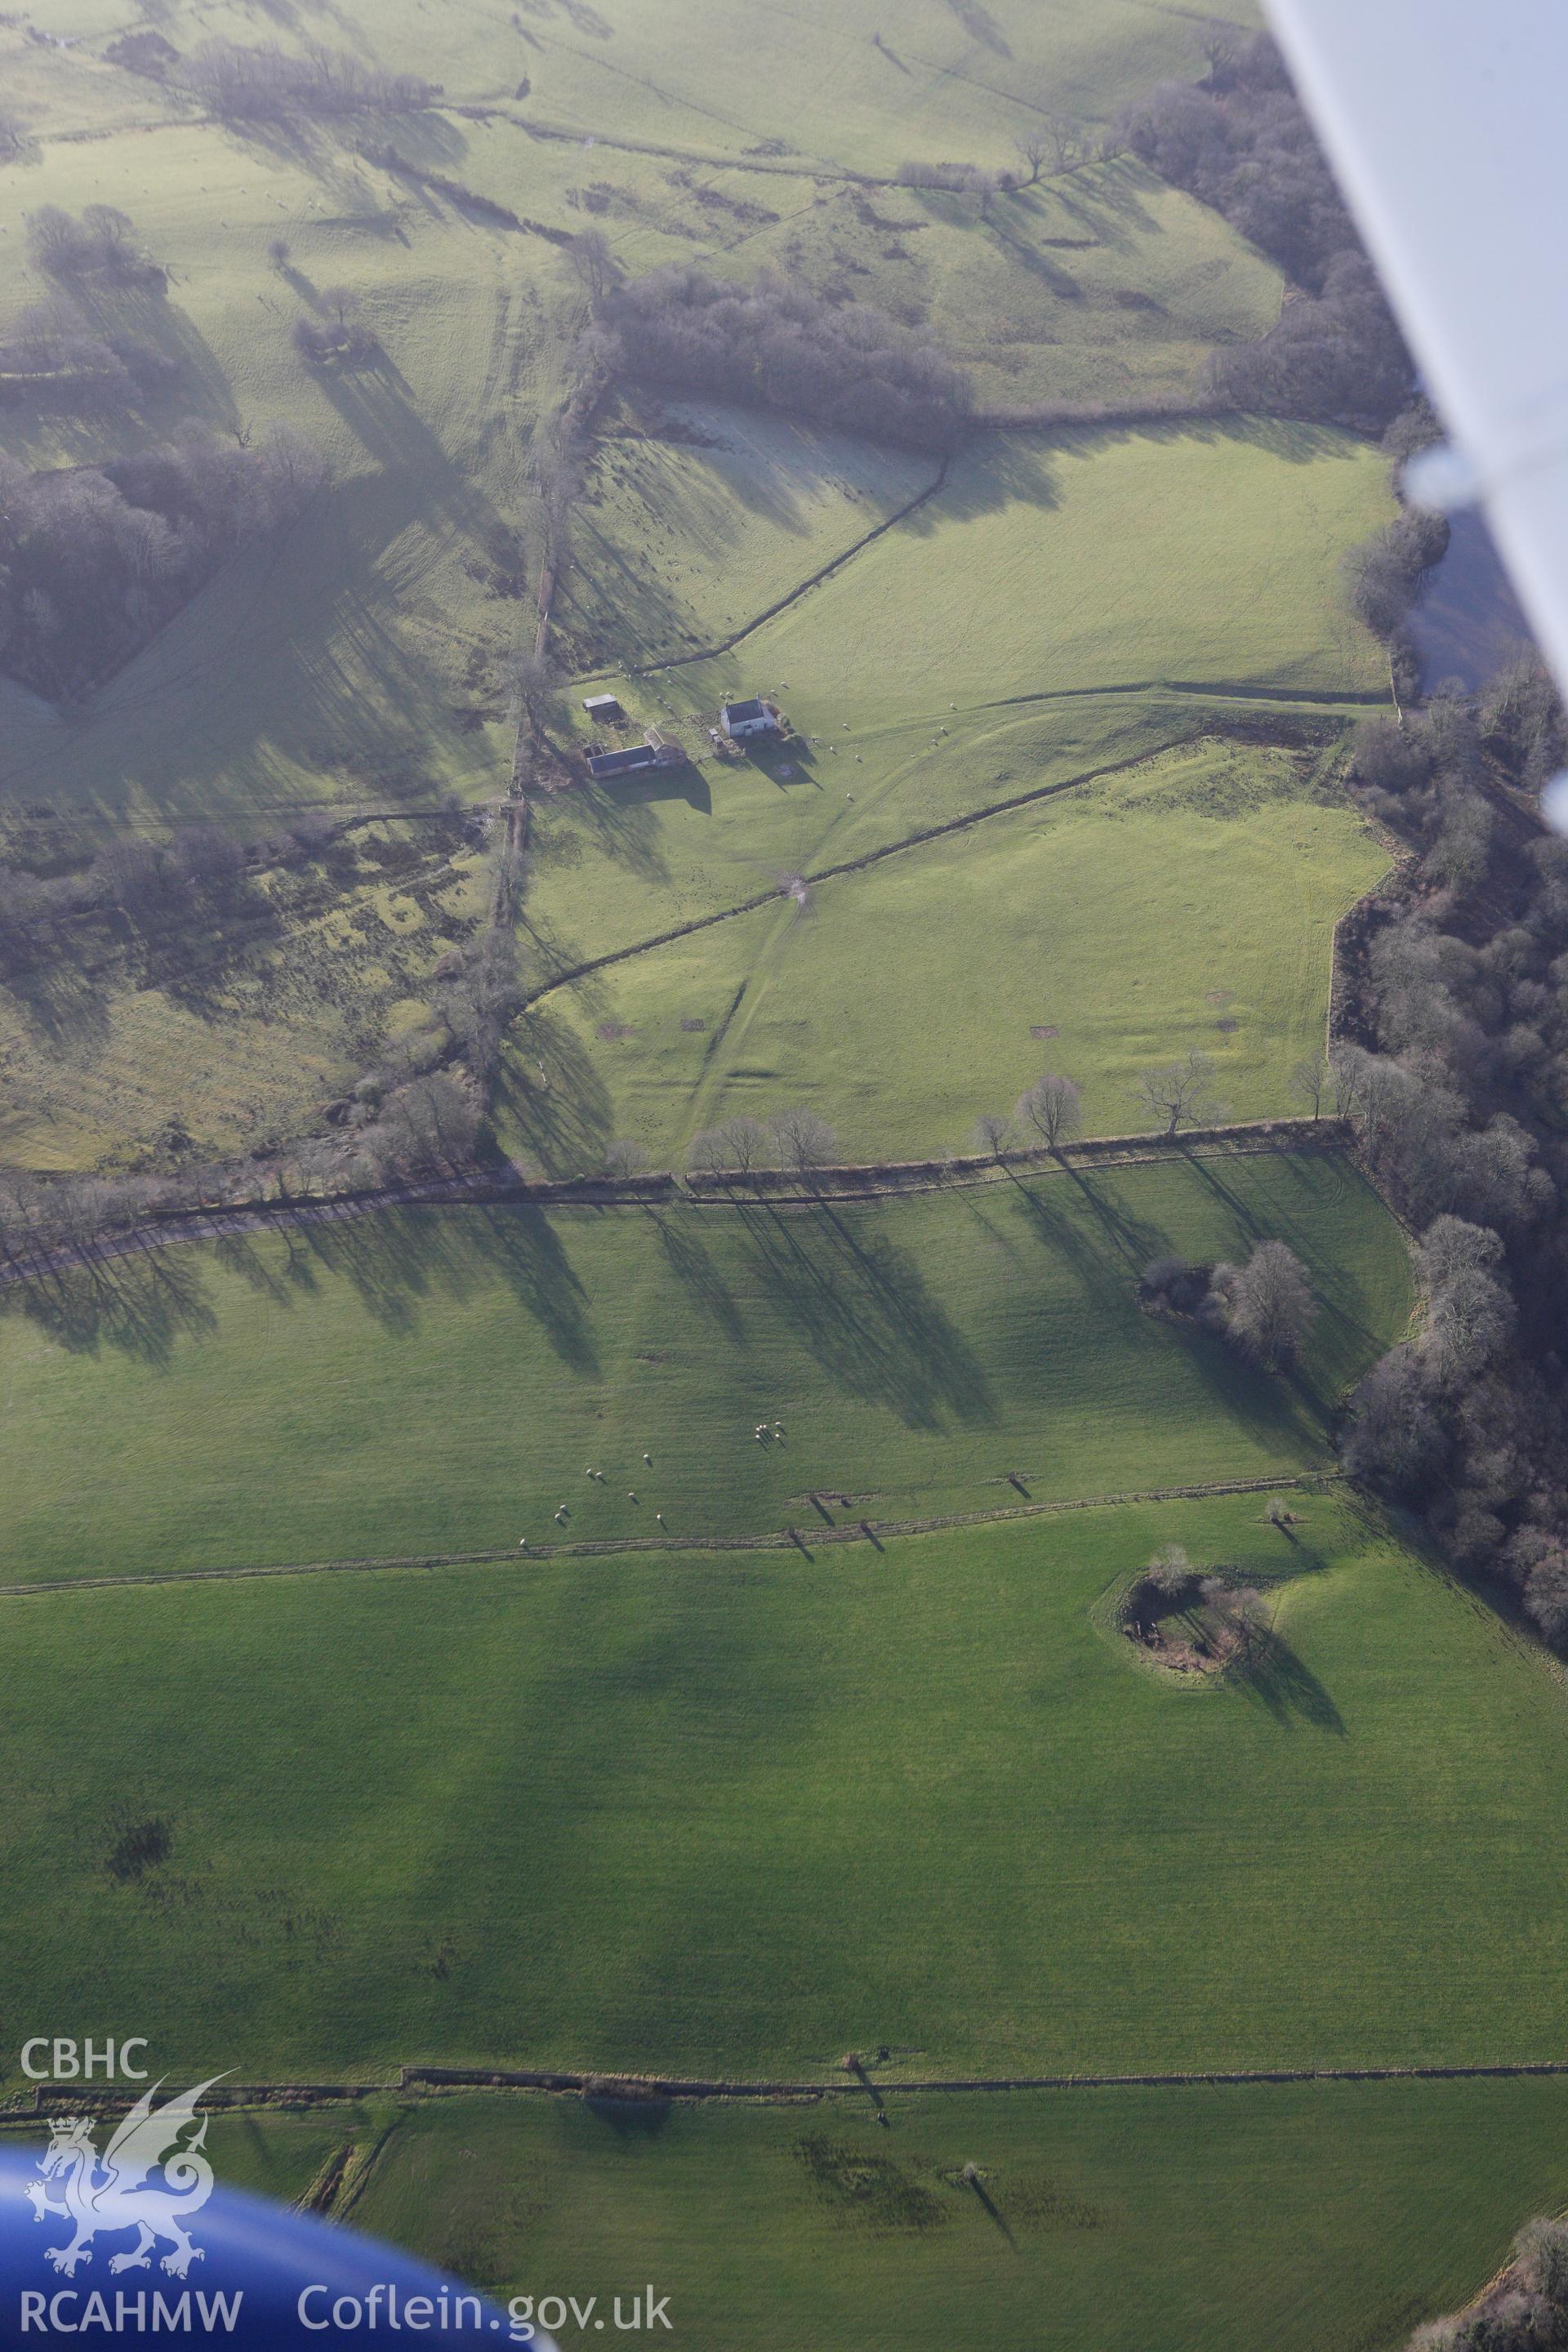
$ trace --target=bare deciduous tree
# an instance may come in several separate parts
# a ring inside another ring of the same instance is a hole
[[[1236,63],[1239,47],[1237,26],[1221,18],[1214,18],[1205,28],[1200,44],[1202,53],[1208,67],[1211,85],[1222,80]]]
[[[1016,149],[1021,163],[1027,171],[1026,185],[1032,186],[1038,184],[1047,156],[1054,152],[1052,144],[1044,131],[1037,130],[1029,132],[1016,142]]]
[[[1308,1107],[1314,1123],[1320,1118],[1322,1104],[1330,1087],[1330,1075],[1321,1058],[1308,1056],[1298,1061],[1292,1070],[1290,1083],[1292,1093]]]
[[[1212,1097],[1214,1066],[1211,1057],[1194,1047],[1185,1057],[1142,1072],[1132,1093],[1136,1103],[1165,1121],[1165,1138],[1173,1139],[1182,1128],[1213,1124],[1224,1117],[1225,1107]]]
[[[1066,116],[1053,114],[1046,118],[1044,134],[1052,163],[1054,176],[1065,176],[1075,173],[1096,157],[1097,149],[1094,137],[1084,125]]]
[[[804,1107],[793,1107],[776,1115],[770,1123],[780,1166],[803,1174],[831,1163],[838,1148],[836,1134],[830,1124],[815,1112]]]
[[[1196,1573],[1184,1547],[1171,1543],[1160,1547],[1148,1562],[1144,1571],[1143,1581],[1161,1599],[1177,1601],[1184,1597],[1196,1582]]]
[[[606,1145],[604,1155],[604,1171],[611,1179],[623,1179],[641,1173],[648,1165],[647,1154],[640,1144],[631,1139],[616,1139]]]
[[[693,1170],[746,1177],[768,1162],[769,1133],[759,1121],[742,1115],[731,1118],[714,1128],[701,1131],[693,1139],[688,1163]]]
[[[1211,1282],[1211,1297],[1224,1303],[1227,1336],[1254,1361],[1276,1370],[1292,1361],[1317,1313],[1304,1267],[1288,1245],[1275,1239],[1258,1243],[1244,1266],[1216,1266]]]
[[[1019,1128],[1032,1130],[1053,1152],[1081,1133],[1081,1099],[1079,1087],[1070,1078],[1056,1074],[1045,1074],[1021,1096],[1015,1108],[1014,1118]]]
[[[996,1113],[984,1113],[978,1118],[974,1126],[974,1139],[977,1150],[999,1160],[1008,1148],[1014,1134],[1013,1121],[1007,1115]]]

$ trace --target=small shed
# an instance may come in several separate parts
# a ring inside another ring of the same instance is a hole
[[[622,718],[624,714],[618,697],[612,693],[602,693],[583,699],[582,708],[595,721],[606,721]]]
[[[780,727],[779,714],[772,705],[759,698],[723,703],[720,716],[722,732],[733,740],[777,732]]]
[[[632,772],[649,769],[659,764],[659,754],[651,745],[645,743],[589,757],[589,772],[595,779],[611,778]]]

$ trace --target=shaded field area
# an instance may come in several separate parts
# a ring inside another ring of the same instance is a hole
[[[779,415],[692,402],[658,403],[644,397],[605,420],[595,469],[574,521],[574,564],[553,615],[557,627],[584,636],[584,658],[643,663],[682,655],[728,636],[822,566],[835,560],[936,482],[938,459],[831,433]]]
[[[4,1832],[15,1925],[0,1965],[0,1996],[47,1981],[96,2032],[131,2009],[170,2069],[223,2056],[244,2080],[342,2080],[420,2060],[828,2080],[845,2050],[894,2053],[879,2076],[1525,2060],[1557,2053],[1556,1982],[1568,1917],[1567,1695],[1542,1659],[1375,1526],[1328,1494],[1300,1498],[1290,1530],[1270,1526],[1258,1495],[1119,1507],[800,1555],[676,1555],[38,1596],[5,1604],[12,1692],[0,1748],[29,1792]],[[1171,1541],[1266,1590],[1272,1630],[1248,1669],[1192,1687],[1150,1673],[1106,1612],[1158,1543]]]
[[[980,1112],[1007,1108],[1044,1067],[1068,1072],[1083,1088],[1087,1131],[1121,1133],[1140,1123],[1132,1089],[1139,1071],[1194,1047],[1213,1056],[1217,1091],[1236,1118],[1291,1113],[1290,1069],[1322,1050],[1335,921],[1378,878],[1388,859],[1308,754],[1208,740],[839,877],[619,963],[550,995],[512,1029],[513,1078],[502,1131],[547,1163],[616,1135],[636,1138],[656,1166],[680,1166],[693,1132],[739,1113],[761,1117],[804,1100],[836,1125],[845,1157],[866,1160],[963,1148]],[[540,878],[540,908],[578,907],[585,936],[589,891],[612,895],[611,871],[577,865]],[[563,1087],[599,1115],[604,1133],[558,1134],[556,1097]]]
[[[3,1559],[11,1578],[510,1548],[521,1537],[716,1536],[812,1523],[818,1490],[848,1496],[848,1515],[889,1517],[1298,1470],[1324,1462],[1338,1393],[1397,1333],[1409,1308],[1409,1276],[1397,1227],[1347,1160],[1310,1152],[1080,1172],[881,1203],[546,1212],[526,1207],[417,1210],[187,1246],[75,1271],[0,1295],[0,1459],[8,1500]],[[1299,1372],[1262,1381],[1212,1336],[1142,1313],[1135,1294],[1142,1265],[1172,1251],[1208,1263],[1273,1235],[1301,1255],[1324,1309]],[[764,1418],[784,1433],[759,1444]]]
[[[0,1154],[12,1164],[52,1170],[122,1164],[146,1152],[213,1154],[309,1128],[327,1103],[424,1007],[437,961],[474,932],[485,908],[489,876],[476,832],[456,817],[432,817],[415,826],[362,826],[318,854],[237,876],[216,898],[172,890],[132,918],[112,907],[76,919],[56,949],[0,983]]]
[[[1568,2091],[1561,2083],[1301,2086],[1219,2093],[1125,2092],[897,2100],[886,2132],[868,2107],[692,2110],[606,2101],[454,2098],[424,2107],[217,2121],[211,2147],[223,2177],[301,2189],[336,2149],[378,2154],[352,2208],[352,2220],[508,2294],[599,2296],[602,2313],[654,2280],[681,2342],[709,2352],[741,2342],[788,2352],[805,2338],[846,2352],[881,2339],[935,2349],[961,2337],[1077,2352],[1383,2352],[1422,2319],[1461,2300],[1500,2263],[1520,2213],[1557,2209],[1568,2194],[1563,2149]],[[569,2316],[561,2339],[573,2347],[591,2339]]]

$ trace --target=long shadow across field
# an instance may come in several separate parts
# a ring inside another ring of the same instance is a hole
[[[553,1223],[543,1211],[522,1204],[499,1209],[476,1204],[457,1213],[408,1208],[342,1223],[281,1222],[276,1229],[287,1254],[280,1267],[270,1235],[265,1251],[247,1234],[229,1235],[218,1245],[219,1262],[278,1306],[290,1310],[333,1282],[347,1283],[385,1332],[409,1337],[418,1329],[426,1304],[505,1285],[572,1372],[595,1378],[601,1370],[592,1331],[591,1301]],[[20,1314],[61,1346],[78,1354],[113,1349],[162,1368],[181,1340],[202,1340],[217,1328],[202,1252],[174,1248],[77,1265],[0,1293],[0,1315]]]
[[[825,1204],[785,1218],[765,1202],[738,1211],[756,1268],[773,1305],[825,1369],[850,1393],[889,1406],[910,1427],[937,1428],[947,1418],[969,1424],[991,1423],[998,1417],[984,1368],[963,1335],[930,1291],[912,1255],[876,1234],[861,1240]]]

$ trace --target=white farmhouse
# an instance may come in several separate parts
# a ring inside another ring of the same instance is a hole
[[[721,709],[721,727],[725,735],[734,740],[780,732],[780,716],[775,707],[757,698],[736,702],[725,702]]]

